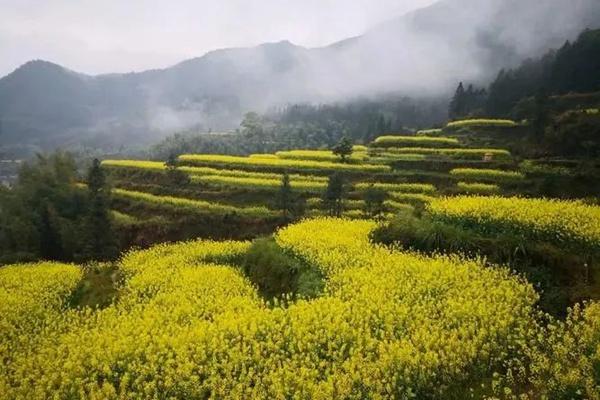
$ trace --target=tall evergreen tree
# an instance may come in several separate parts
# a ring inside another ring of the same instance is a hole
[[[371,185],[365,192],[364,198],[365,203],[364,211],[367,217],[375,218],[383,214],[385,210],[384,209],[384,204],[387,195],[385,191],[374,187]]]
[[[328,184],[323,196],[323,203],[326,211],[332,216],[341,217],[343,210],[343,202],[345,191],[345,181],[343,175],[337,172],[329,177]]]
[[[549,98],[544,89],[538,91],[535,97],[535,106],[534,113],[532,121],[532,125],[533,131],[535,136],[538,141],[542,140],[547,126],[549,122]]]
[[[109,204],[109,191],[104,173],[99,160],[94,158],[92,165],[88,170],[87,181],[89,208],[84,225],[84,241],[82,255],[83,259],[106,260],[114,258],[118,252],[118,248],[113,229],[110,215]]]
[[[466,105],[466,95],[464,87],[462,82],[460,82],[456,90],[453,98],[450,103],[449,110],[449,119],[456,119],[464,116]]]
[[[293,210],[293,195],[289,175],[286,171],[282,176],[281,186],[278,195],[278,204],[279,208],[282,212],[283,218],[287,220],[292,212]]]

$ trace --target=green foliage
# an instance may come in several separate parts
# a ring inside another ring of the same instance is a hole
[[[98,260],[109,260],[115,258],[118,254],[118,245],[112,223],[110,211],[110,190],[107,185],[104,173],[99,160],[94,159],[91,167],[89,168],[87,176],[87,187],[89,203],[87,214],[84,219],[83,241],[82,248],[82,258],[87,260],[91,259]]]
[[[345,187],[345,179],[343,175],[339,173],[335,173],[330,176],[327,187],[323,195],[323,205],[326,211],[332,216],[341,217],[343,210],[343,203],[346,190]]]
[[[353,144],[351,140],[347,137],[343,137],[332,149],[333,154],[339,156],[342,162],[346,162],[348,158],[352,155],[353,151]]]
[[[377,188],[372,185],[364,191],[364,210],[365,214],[369,217],[376,218],[381,216],[385,211],[385,202],[387,197],[387,193],[384,189]]]
[[[506,116],[521,99],[528,97],[532,97],[542,89],[546,90],[549,94],[562,94],[572,92],[595,92],[600,90],[600,63],[598,55],[600,51],[600,30],[585,30],[574,43],[566,42],[562,48],[548,52],[545,56],[539,59],[525,61],[519,68],[512,70],[502,70],[490,87],[486,108],[488,113],[495,116]]]
[[[105,308],[114,302],[118,295],[118,286],[121,282],[122,276],[117,266],[111,263],[91,263],[82,267],[83,269],[83,276],[78,285],[74,290],[70,297],[70,306],[81,308],[85,307],[98,308]]]
[[[247,251],[237,262],[241,267],[244,273],[258,288],[261,295],[268,300],[276,298],[282,299],[291,296],[297,298],[313,298],[320,294],[324,287],[323,275],[316,269],[310,267],[299,259],[288,254],[271,238],[256,239]]]
[[[89,198],[75,186],[77,175],[75,162],[68,153],[56,153],[48,156],[39,155],[31,162],[26,163],[20,168],[18,180],[12,189],[0,191],[0,263],[44,259],[69,261],[82,259],[86,226],[85,222],[89,215],[92,204]]]
[[[476,115],[481,114],[484,106],[487,94],[485,89],[479,89],[475,88],[471,85],[465,90],[462,82],[460,82],[450,103],[448,112],[450,119],[454,120],[455,119],[463,118],[470,115]]]
[[[554,154],[570,157],[580,157],[592,159],[597,159],[600,155],[600,114],[590,113],[568,112],[556,118],[551,127],[546,130],[545,140],[550,152]]]
[[[278,193],[278,204],[279,208],[282,212],[283,219],[287,219],[293,211],[294,207],[293,192],[290,183],[290,176],[285,172],[282,176],[280,189]]]

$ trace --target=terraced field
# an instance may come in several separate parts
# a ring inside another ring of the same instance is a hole
[[[356,145],[346,161],[327,149],[299,149],[246,156],[182,154],[177,163],[146,160],[103,160],[112,184],[112,215],[121,232],[134,233],[141,225],[142,239],[131,244],[149,248],[126,251],[108,270],[118,273],[102,302],[78,302],[78,293],[90,286],[88,267],[54,263],[21,264],[0,268],[0,395],[12,399],[80,398],[103,399],[204,399],[208,398],[273,399],[599,399],[600,387],[600,268],[600,206],[585,201],[526,197],[531,185],[550,176],[571,177],[568,167],[547,167],[531,160],[518,164],[507,149],[478,146],[463,133],[452,136],[454,127],[419,131],[415,136],[385,135],[367,146]],[[327,217],[328,185],[341,178],[344,182],[340,218]],[[286,216],[280,206],[284,173],[291,189],[286,198],[299,206]],[[454,124],[459,127],[496,126],[511,130],[510,122],[485,120]],[[191,241],[150,245],[161,240],[165,230],[170,243],[193,237]],[[559,306],[559,313],[549,313],[548,303]],[[372,214],[374,198],[380,203],[376,214]]]
[[[437,196],[460,194],[513,194],[527,181],[525,174],[519,171],[508,150],[500,148],[479,148],[468,145],[459,137],[447,136],[442,129],[421,130],[415,135],[386,135],[377,138],[367,146],[355,144],[352,155],[345,160],[328,150],[295,149],[268,154],[253,154],[246,157],[209,154],[184,154],[179,156],[177,171],[189,176],[184,188],[165,184],[169,168],[161,161],[139,160],[104,160],[103,164],[110,173],[117,191],[118,203],[115,210],[127,213],[144,207],[130,207],[131,203],[146,204],[158,213],[181,212],[217,214],[226,215],[230,213],[249,218],[272,218],[278,215],[277,194],[281,187],[282,175],[287,172],[291,188],[303,204],[297,217],[327,214],[320,200],[327,187],[329,177],[334,173],[343,174],[345,181],[344,215],[356,218],[365,217],[365,196],[371,188],[385,192],[385,208],[387,215],[423,207]],[[145,215],[131,215],[138,219]]]

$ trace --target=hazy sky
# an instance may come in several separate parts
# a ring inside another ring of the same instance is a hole
[[[0,0],[0,76],[7,74],[28,60],[41,59],[55,62],[81,72],[89,73],[124,72],[169,66],[187,58],[199,56],[210,50],[226,47],[250,46],[270,41],[289,40],[296,44],[311,47],[320,46],[361,33],[377,23],[431,3],[436,0],[185,0]]]

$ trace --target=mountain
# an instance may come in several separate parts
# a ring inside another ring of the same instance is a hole
[[[596,0],[442,0],[430,6],[390,20],[358,36],[319,48],[308,49],[285,41],[252,47],[217,50],[165,69],[136,73],[93,76],[83,75],[44,61],[29,62],[0,80],[0,139],[4,148],[28,146],[37,149],[82,144],[112,146],[147,143],[167,133],[188,128],[222,130],[236,127],[242,114],[250,110],[262,111],[271,106],[297,102],[326,102],[393,91],[416,97],[446,96],[458,80],[486,83],[494,77],[500,68],[516,66],[522,59],[539,56],[549,48],[561,46],[565,40],[575,38],[585,27],[600,27],[600,2]]]

